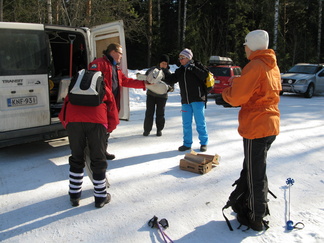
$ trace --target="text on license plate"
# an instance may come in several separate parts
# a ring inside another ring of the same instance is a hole
[[[32,105],[37,104],[37,96],[29,96],[27,97],[12,98],[8,98],[7,100],[7,103],[8,107],[23,106],[28,105]]]

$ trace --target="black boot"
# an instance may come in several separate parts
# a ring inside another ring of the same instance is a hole
[[[74,207],[79,206],[80,197],[81,197],[82,188],[83,178],[84,174],[83,169],[81,169],[70,167],[69,174],[69,192],[71,205]]]
[[[101,173],[93,173],[93,179],[94,191],[95,207],[98,208],[102,208],[105,204],[109,203],[111,199],[111,195],[106,191],[107,187],[106,186],[106,176],[105,172]]]
[[[113,154],[111,154],[106,151],[105,154],[107,160],[111,160],[115,159],[115,155]]]

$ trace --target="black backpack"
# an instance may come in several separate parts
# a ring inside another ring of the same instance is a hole
[[[70,102],[74,105],[87,106],[97,106],[101,104],[106,93],[105,88],[105,84],[103,76],[101,72],[97,71],[82,69],[72,78],[69,86],[69,90],[68,94]]]
[[[238,228],[239,228],[243,225],[248,226],[248,230],[249,228],[249,215],[251,211],[251,210],[248,206],[248,191],[246,186],[242,185],[242,182],[240,185],[240,180],[236,180],[232,186],[236,186],[235,190],[231,193],[228,200],[226,204],[222,209],[222,212],[228,226],[231,231],[233,231],[233,229],[228,219],[224,214],[224,210],[230,207],[231,207],[234,212],[238,215],[237,217],[240,224]],[[268,222],[264,220],[263,223],[266,229],[269,229]],[[276,197],[269,189],[268,191],[275,199]],[[267,210],[266,215],[270,215],[270,213],[268,208],[267,206]]]

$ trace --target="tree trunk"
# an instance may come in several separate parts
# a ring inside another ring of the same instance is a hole
[[[90,0],[87,1],[86,10],[86,26],[90,26],[92,11],[92,1]]]
[[[319,64],[321,61],[321,34],[322,30],[321,32],[322,18],[322,0],[319,0],[319,14],[318,19],[319,17],[318,24],[318,33],[317,48],[318,48],[317,53],[317,60]]]
[[[278,34],[278,30],[279,14],[279,0],[276,0],[275,3],[275,7],[274,24],[274,33],[273,48],[276,52],[277,49],[277,44]]]
[[[178,46],[179,50],[182,46],[180,45],[182,44],[181,41],[182,37],[181,32],[182,34],[181,21],[182,23],[181,19],[182,21],[181,17],[182,9],[181,4],[182,6],[182,0],[179,0],[178,3],[178,32],[177,30],[178,36]]]
[[[3,19],[3,0],[0,0],[0,20],[2,23]]]
[[[48,18],[48,23],[51,24],[53,23],[52,11],[52,7],[51,0],[47,0],[47,4]]]
[[[147,63],[150,68],[151,64],[151,55],[152,39],[152,32],[153,18],[152,13],[153,15],[152,6],[152,0],[149,0],[148,3],[148,50]]]
[[[186,33],[184,32],[186,32],[187,12],[187,4],[188,0],[184,0],[183,18],[183,22],[182,35],[182,44],[183,48],[185,46],[186,36],[185,37]]]

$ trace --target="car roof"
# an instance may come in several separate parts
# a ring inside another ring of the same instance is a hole
[[[235,68],[242,68],[238,66],[226,65],[210,65],[207,67],[222,67]]]
[[[305,63],[298,63],[294,66],[300,65],[307,66],[324,66],[324,64],[319,64]]]

